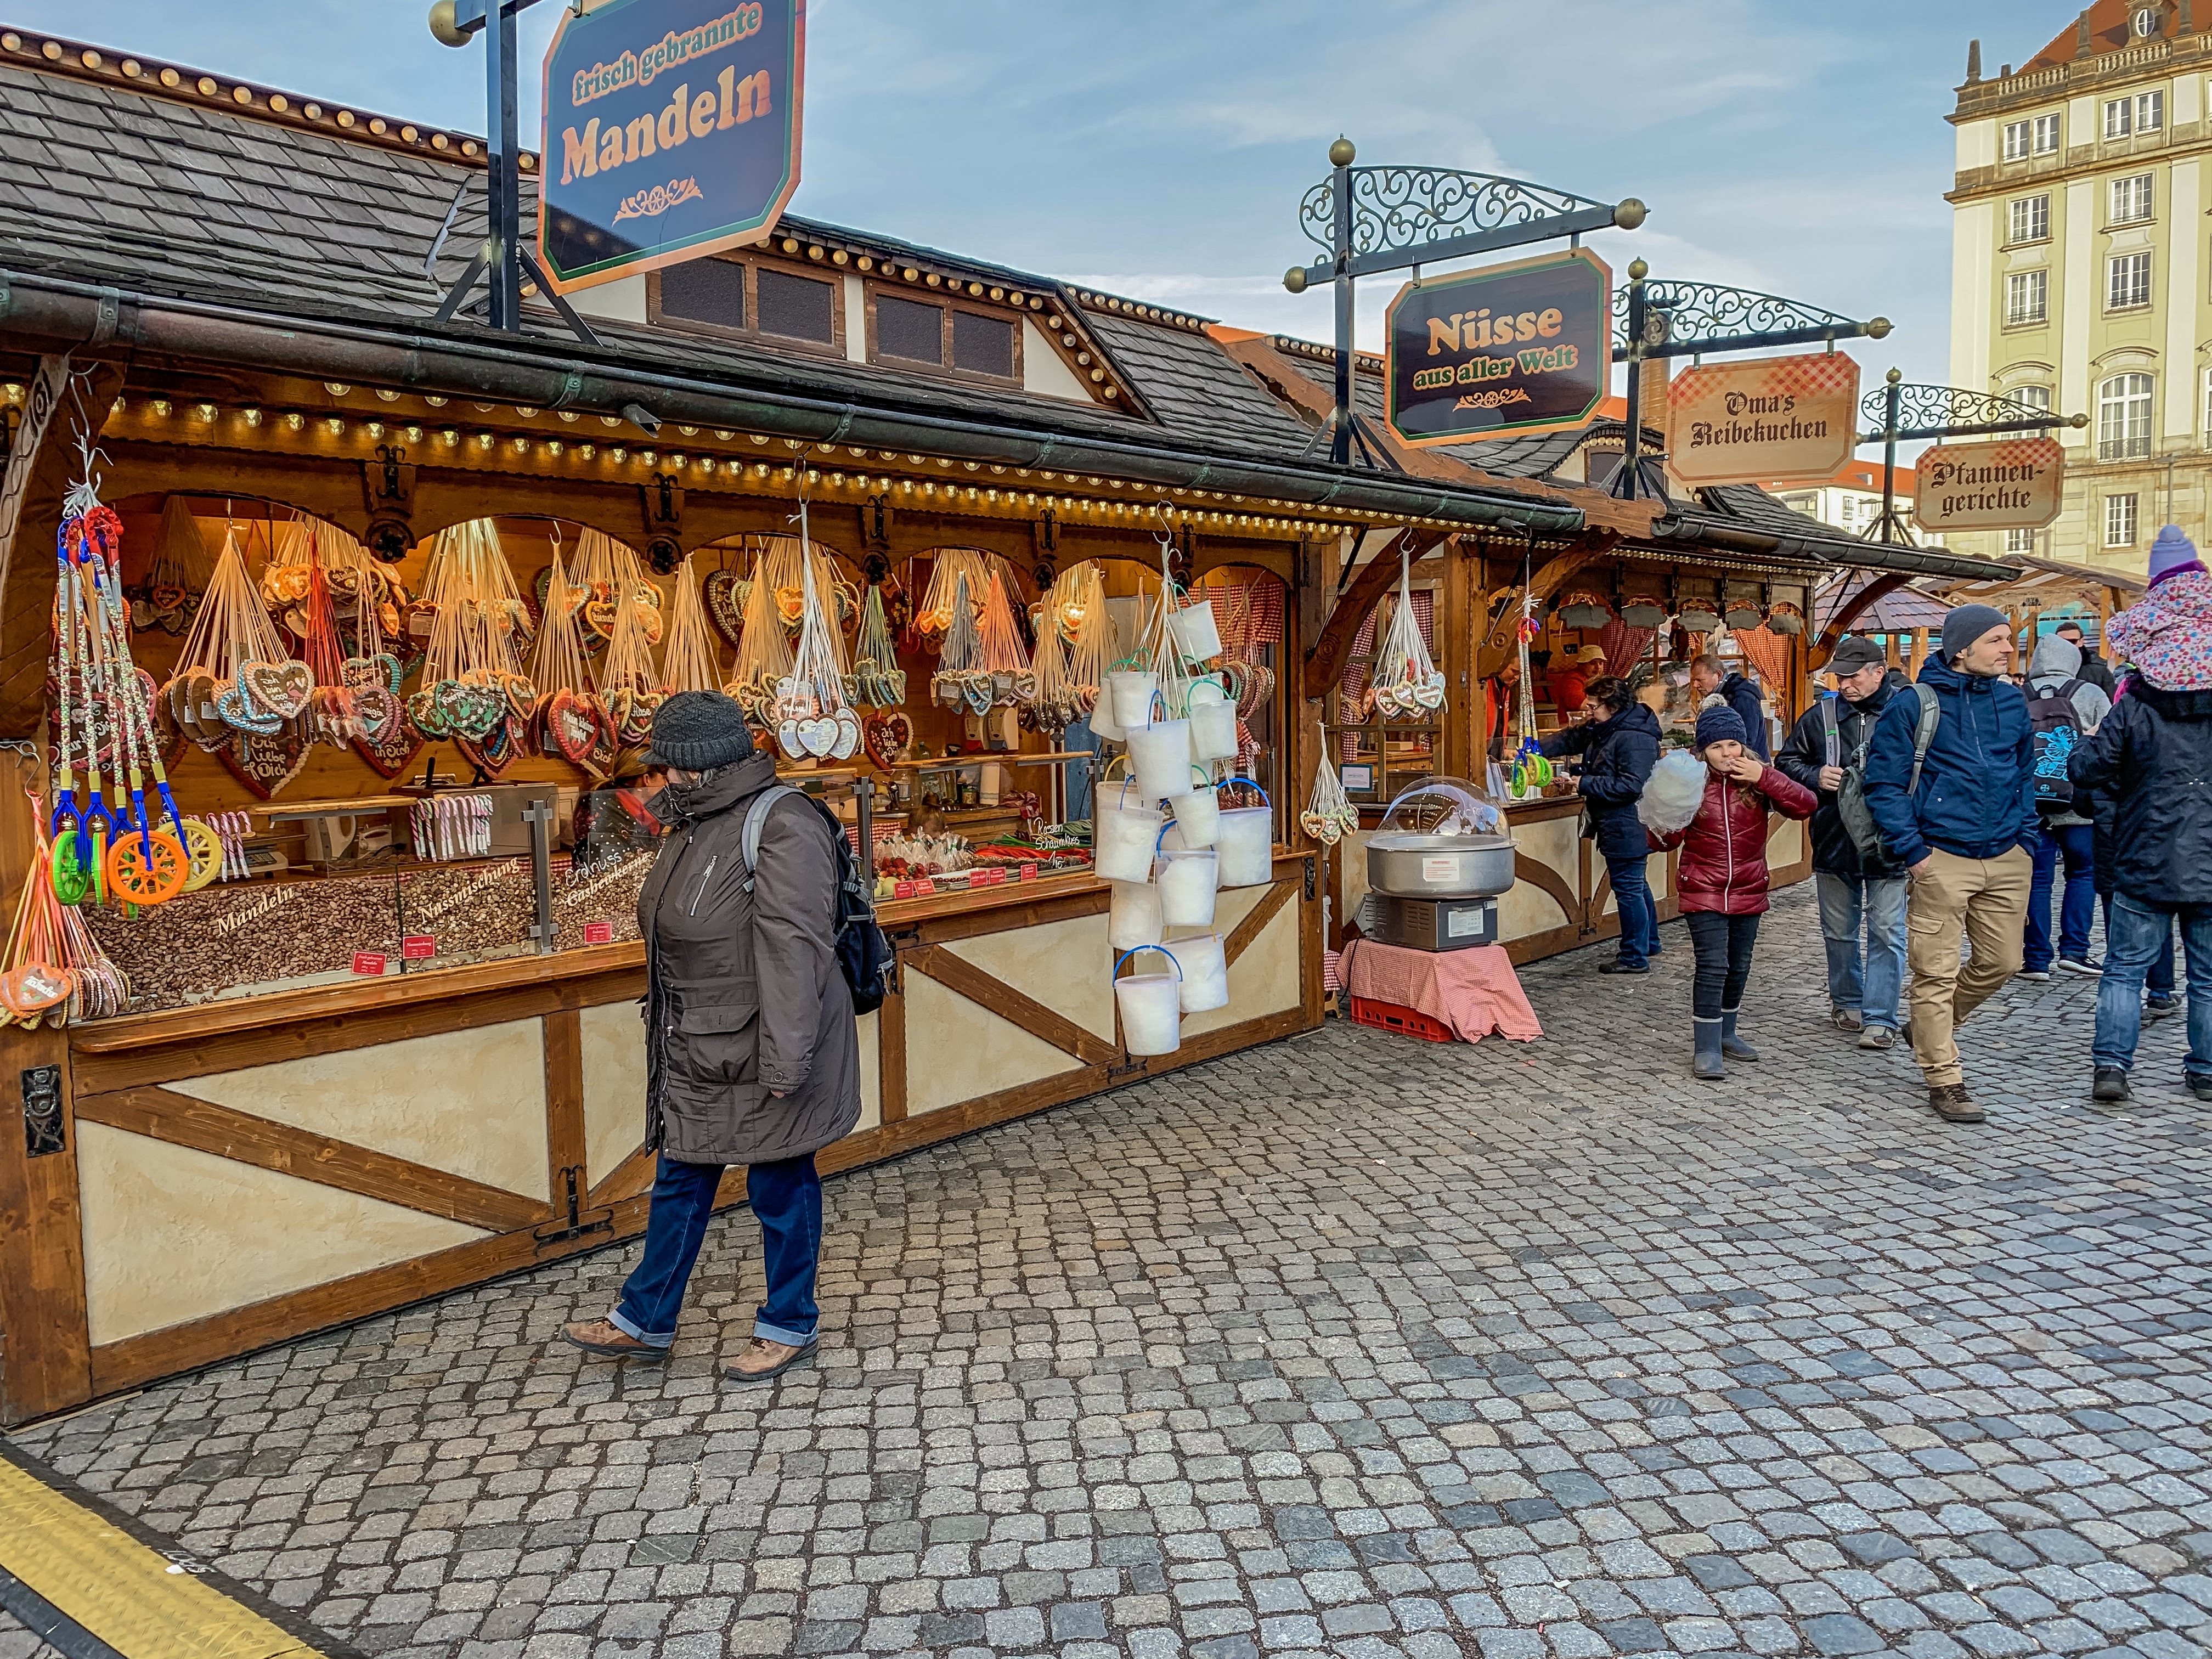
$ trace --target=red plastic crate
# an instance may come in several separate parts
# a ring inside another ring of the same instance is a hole
[[[1448,1042],[1456,1039],[1449,1027],[1416,1010],[1389,1002],[1354,996],[1351,1000],[1352,1019],[1358,1024],[1433,1042]]]

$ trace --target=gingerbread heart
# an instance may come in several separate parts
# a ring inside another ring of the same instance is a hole
[[[836,719],[818,716],[812,719],[798,722],[798,737],[802,747],[807,754],[817,759],[830,757],[839,739],[839,729]]]
[[[862,734],[860,719],[848,708],[842,708],[833,718],[835,734],[829,757],[840,761],[850,758],[860,748]]]
[[[592,750],[599,734],[599,723],[579,694],[566,689],[552,693],[540,715],[542,725],[541,751],[577,765],[583,765]]]
[[[519,725],[526,725],[533,714],[538,700],[537,690],[528,676],[519,673],[503,673],[498,677],[500,685],[507,699],[509,713]]]
[[[702,586],[702,605],[711,628],[732,651],[740,647],[743,628],[743,600],[738,591],[741,584],[733,572],[719,569],[709,573]]]
[[[352,747],[383,778],[393,778],[406,770],[422,747],[422,738],[405,719],[398,698],[372,690],[358,694],[362,697],[382,696],[390,699],[390,716],[385,730],[364,730],[355,737]]]
[[[239,683],[258,710],[283,720],[294,720],[306,709],[314,689],[313,673],[307,663],[294,659],[275,663],[249,661],[240,665]]]
[[[356,738],[365,738],[373,743],[386,742],[403,723],[405,712],[398,698],[380,685],[355,690],[351,694],[354,716],[356,726]]]
[[[273,713],[264,714],[255,709],[240,685],[234,684],[222,688],[215,699],[215,706],[222,721],[237,732],[270,734],[279,731],[285,722]]]
[[[304,769],[312,747],[303,721],[282,721],[272,732],[240,731],[220,753],[225,765],[248,789],[264,800],[272,799]]]
[[[451,728],[445,717],[444,712],[432,690],[417,690],[407,697],[405,704],[407,717],[415,730],[427,739],[436,740],[451,736]]]
[[[495,776],[504,772],[520,752],[515,735],[516,722],[503,714],[479,740],[458,736],[453,739],[455,748],[463,757],[487,775]]]

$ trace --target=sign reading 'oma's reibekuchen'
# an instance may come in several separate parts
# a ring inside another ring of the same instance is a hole
[[[804,52],[805,0],[613,0],[586,15],[565,15],[546,59],[539,243],[543,262],[556,288],[564,293],[765,238],[799,183]]]
[[[1386,379],[1389,425],[1401,441],[1414,446],[1462,442],[1581,425],[1605,397],[1610,369],[1610,271],[1591,250],[1579,250],[1406,285],[1389,310]]]
[[[1686,483],[1706,485],[1750,483],[1816,482],[1831,478],[1850,462],[1856,445],[1860,370],[1854,359],[1829,351],[1694,366],[1676,375],[1669,388],[1668,468]]]

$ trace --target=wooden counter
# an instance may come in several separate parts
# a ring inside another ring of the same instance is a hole
[[[655,1159],[644,1146],[643,947],[635,941],[213,1001],[56,1030],[0,1032],[10,1085],[55,1068],[58,1146],[33,1154],[28,1133],[0,1137],[0,1419],[11,1423],[634,1235],[642,1230]],[[1146,1060],[1122,1050],[1106,936],[1109,886],[1085,872],[882,905],[898,960],[895,994],[860,1023],[862,1114],[854,1132],[820,1156],[825,1172],[849,1168],[1318,1024],[1321,1012],[1320,911],[1312,859],[1279,850],[1272,884],[1219,894],[1217,921],[1231,964],[1231,1006],[1186,1018],[1179,1053]],[[723,1201],[742,1198],[742,1172],[725,1179]]]

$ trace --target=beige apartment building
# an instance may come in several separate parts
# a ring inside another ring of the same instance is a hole
[[[2212,64],[2211,0],[2098,0],[2026,63],[1984,79],[1977,42],[1951,118],[1957,133],[1950,383],[2089,416],[2087,428],[2058,431],[2069,462],[2063,510],[2047,530],[1951,535],[1951,546],[1972,554],[2027,553],[2142,572],[2156,528],[2170,519],[2202,542],[2212,489],[2212,175],[2207,83]]]

